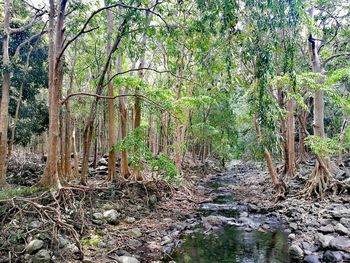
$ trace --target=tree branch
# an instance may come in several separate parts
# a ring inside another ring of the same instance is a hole
[[[341,54],[336,54],[331,56],[324,61],[323,63],[323,67],[325,67],[327,63],[336,58],[341,57],[349,57],[350,59],[350,53],[339,53]]]
[[[17,59],[19,56],[21,48],[22,48],[26,45],[30,43],[34,40],[41,37],[42,35],[47,33],[46,29],[45,31],[44,29],[43,31],[35,35],[34,35],[27,39],[25,41],[18,45],[18,47],[17,47],[14,55],[14,59]]]
[[[93,31],[90,29],[86,29],[91,20],[95,17],[94,16],[105,10],[116,7],[119,7],[131,9],[142,11],[147,11],[157,16],[167,25],[167,23],[161,16],[161,15],[152,10],[150,10],[156,6],[157,5],[161,3],[159,2],[158,1],[155,5],[150,8],[146,8],[133,6],[120,3],[116,3],[112,5],[102,7],[94,11],[88,18],[81,29],[74,37],[67,41],[65,45],[63,47],[60,54],[59,53],[59,58],[61,57],[70,44],[74,42],[80,35]]]
[[[44,12],[37,12],[31,19],[28,23],[28,24],[25,25],[19,28],[10,28],[10,34],[15,33],[19,33],[24,31],[28,29],[33,25],[36,20],[36,19],[40,17],[46,13],[46,11],[42,11]]]

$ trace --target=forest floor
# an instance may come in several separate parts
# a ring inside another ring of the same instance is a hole
[[[217,230],[228,224],[237,226],[248,232],[254,230],[265,232],[274,231],[275,227],[282,228],[288,237],[290,254],[294,258],[292,262],[302,261],[307,262],[349,262],[350,256],[350,197],[348,193],[328,197],[322,200],[311,200],[300,198],[297,193],[302,189],[314,165],[305,165],[299,169],[297,176],[288,182],[289,188],[286,200],[275,202],[270,178],[264,165],[256,162],[232,161],[225,172],[221,171],[213,160],[204,165],[187,162],[184,166],[183,184],[170,186],[161,181],[151,181],[146,183],[122,182],[115,184],[108,184],[104,181],[106,177],[106,160],[100,161],[97,168],[91,170],[90,187],[66,186],[58,192],[42,192],[37,189],[27,187],[34,184],[42,173],[43,163],[40,159],[33,159],[26,162],[18,158],[10,166],[9,180],[13,185],[28,186],[0,193],[0,262],[30,262],[34,263],[57,262],[117,262],[121,263],[154,262],[170,261],[172,252],[183,243],[182,238],[195,232],[199,227],[207,233]],[[206,214],[202,211],[205,206],[207,210],[229,208],[222,214]],[[233,206],[221,205],[218,199],[233,196]],[[350,163],[350,157],[346,163],[345,173],[339,176],[348,177],[347,167]],[[229,183],[222,185],[220,181]]]
[[[169,186],[164,181],[152,181],[144,183],[130,182],[122,182],[115,184],[106,183],[106,160],[100,161],[97,168],[92,170],[93,177],[89,181],[90,187],[80,187],[74,184],[67,186],[56,192],[43,192],[31,187],[40,177],[44,168],[42,160],[34,156],[15,159],[9,166],[9,182],[13,185],[12,189],[5,192],[0,192],[0,262],[31,262],[35,263],[56,262],[130,262],[157,262],[170,252],[181,242],[178,236],[196,227],[199,216],[197,209],[199,204],[208,200],[205,190],[206,175],[217,174],[220,170],[213,161],[206,165],[186,163],[184,171],[182,184]]]

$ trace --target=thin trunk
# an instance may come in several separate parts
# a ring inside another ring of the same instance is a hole
[[[295,139],[294,132],[295,128],[294,109],[294,102],[292,99],[288,99],[286,105],[287,113],[286,126],[287,130],[286,131],[287,139],[288,159],[287,157],[288,163],[287,167],[288,167],[286,175],[290,176],[294,176],[296,167],[295,166]]]
[[[307,153],[305,144],[305,140],[307,136],[307,121],[309,114],[308,112],[303,110],[304,109],[299,109],[298,112],[298,120],[299,140],[299,150],[298,163],[302,163],[305,164],[308,162],[309,158],[308,154]]]
[[[79,175],[79,171],[78,154],[76,142],[76,126],[75,124],[73,129],[72,136],[73,151],[74,157],[73,155],[74,160],[74,171],[73,176],[74,174],[74,179],[77,179]]]
[[[338,157],[337,162],[338,166],[344,166],[343,159],[343,147],[345,140],[346,134],[348,127],[349,117],[346,117],[343,122],[342,127],[342,128],[339,139],[339,146]]]
[[[50,0],[49,25],[49,128],[48,151],[48,156],[45,169],[44,174],[40,181],[38,182],[38,186],[49,187],[61,187],[61,183],[58,174],[58,169],[57,165],[59,126],[60,98],[62,87],[63,62],[59,55],[61,51],[63,41],[64,25],[65,11],[67,0],[61,0],[58,10],[55,34],[55,38],[54,40],[55,8],[54,0]]]
[[[108,179],[113,182],[116,178],[116,153],[113,148],[117,141],[116,134],[117,129],[116,128],[115,118],[116,116],[115,109],[114,100],[107,100],[108,108],[108,157],[109,155],[108,162]],[[108,35],[112,37],[113,31],[113,15],[112,10],[108,9],[107,11],[108,31]],[[108,87],[108,96],[114,96],[114,91],[113,82],[109,82]],[[108,38],[107,47],[107,54],[110,52],[112,43],[111,42],[111,38]],[[112,76],[111,70],[111,66],[109,66],[108,73],[109,80]]]
[[[0,189],[8,187],[6,180],[7,162],[7,150],[6,152],[7,144],[8,116],[9,97],[10,79],[10,63],[9,52],[10,30],[10,20],[11,4],[11,0],[4,0],[4,20],[3,24],[4,28],[3,41],[3,66],[2,64],[3,72],[2,95],[1,99],[0,108],[1,109],[0,114]]]

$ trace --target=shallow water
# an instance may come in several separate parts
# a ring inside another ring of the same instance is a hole
[[[200,231],[186,237],[182,246],[171,255],[171,259],[179,263],[286,263],[290,262],[288,252],[288,240],[286,235],[279,228],[281,224],[276,218],[257,214],[252,214],[248,217],[253,221],[256,226],[260,226],[264,223],[269,223],[270,227],[275,230],[271,232],[262,232],[255,230],[248,232],[241,227],[229,225],[208,235]],[[243,169],[238,165],[228,173],[218,178],[210,183],[209,187],[217,194],[217,198],[211,203],[202,204],[199,210],[203,216],[214,215],[219,215],[231,218],[238,218],[240,213],[247,209],[235,202],[235,194],[226,190],[226,187],[237,182],[235,174],[241,173],[245,173],[247,169]]]
[[[288,245],[286,235],[279,231],[271,233],[265,233],[257,231],[247,232],[236,227],[232,226],[228,226],[210,235],[206,235],[202,233],[197,233],[186,238],[184,243],[181,248],[172,255],[172,259],[179,263],[234,263],[285,263],[289,262],[288,253]]]

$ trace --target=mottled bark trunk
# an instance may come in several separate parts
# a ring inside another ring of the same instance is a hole
[[[117,141],[116,138],[117,134],[115,133],[117,132],[115,120],[116,115],[115,110],[114,100],[107,100],[108,112],[108,157],[109,155],[108,162],[108,180],[112,181],[116,180],[116,153],[113,147],[114,147]],[[108,9],[107,12],[108,30],[108,34],[110,37],[113,33],[113,15],[112,10]],[[113,82],[111,81],[108,85],[108,96],[114,96],[114,91]],[[107,55],[111,50],[112,43],[111,42],[111,38],[108,38],[107,47]],[[111,70],[111,66],[109,66],[108,73],[109,80],[112,76]]]
[[[287,115],[286,124],[287,146],[288,152],[288,156],[287,161],[288,161],[286,174],[289,176],[294,176],[296,167],[295,166],[295,136],[294,132],[295,128],[294,109],[294,102],[292,99],[288,99],[286,105]]]
[[[4,29],[3,40],[3,62],[2,66],[3,70],[3,74],[2,91],[0,107],[1,111],[0,112],[0,189],[8,187],[6,180],[7,164],[7,141],[8,119],[9,96],[10,80],[10,63],[9,52],[10,30],[10,22],[11,4],[11,0],[4,0],[4,20],[3,25]]]
[[[60,98],[62,87],[62,79],[61,79],[63,72],[62,57],[59,57],[63,42],[64,25],[65,11],[67,0],[61,0],[59,3],[55,33],[54,35],[55,15],[55,5],[54,0],[50,0],[49,27],[49,128],[48,151],[48,156],[43,177],[41,179],[38,183],[38,186],[49,187],[60,187],[61,183],[59,179],[57,163],[58,161],[58,146],[59,126]]]

